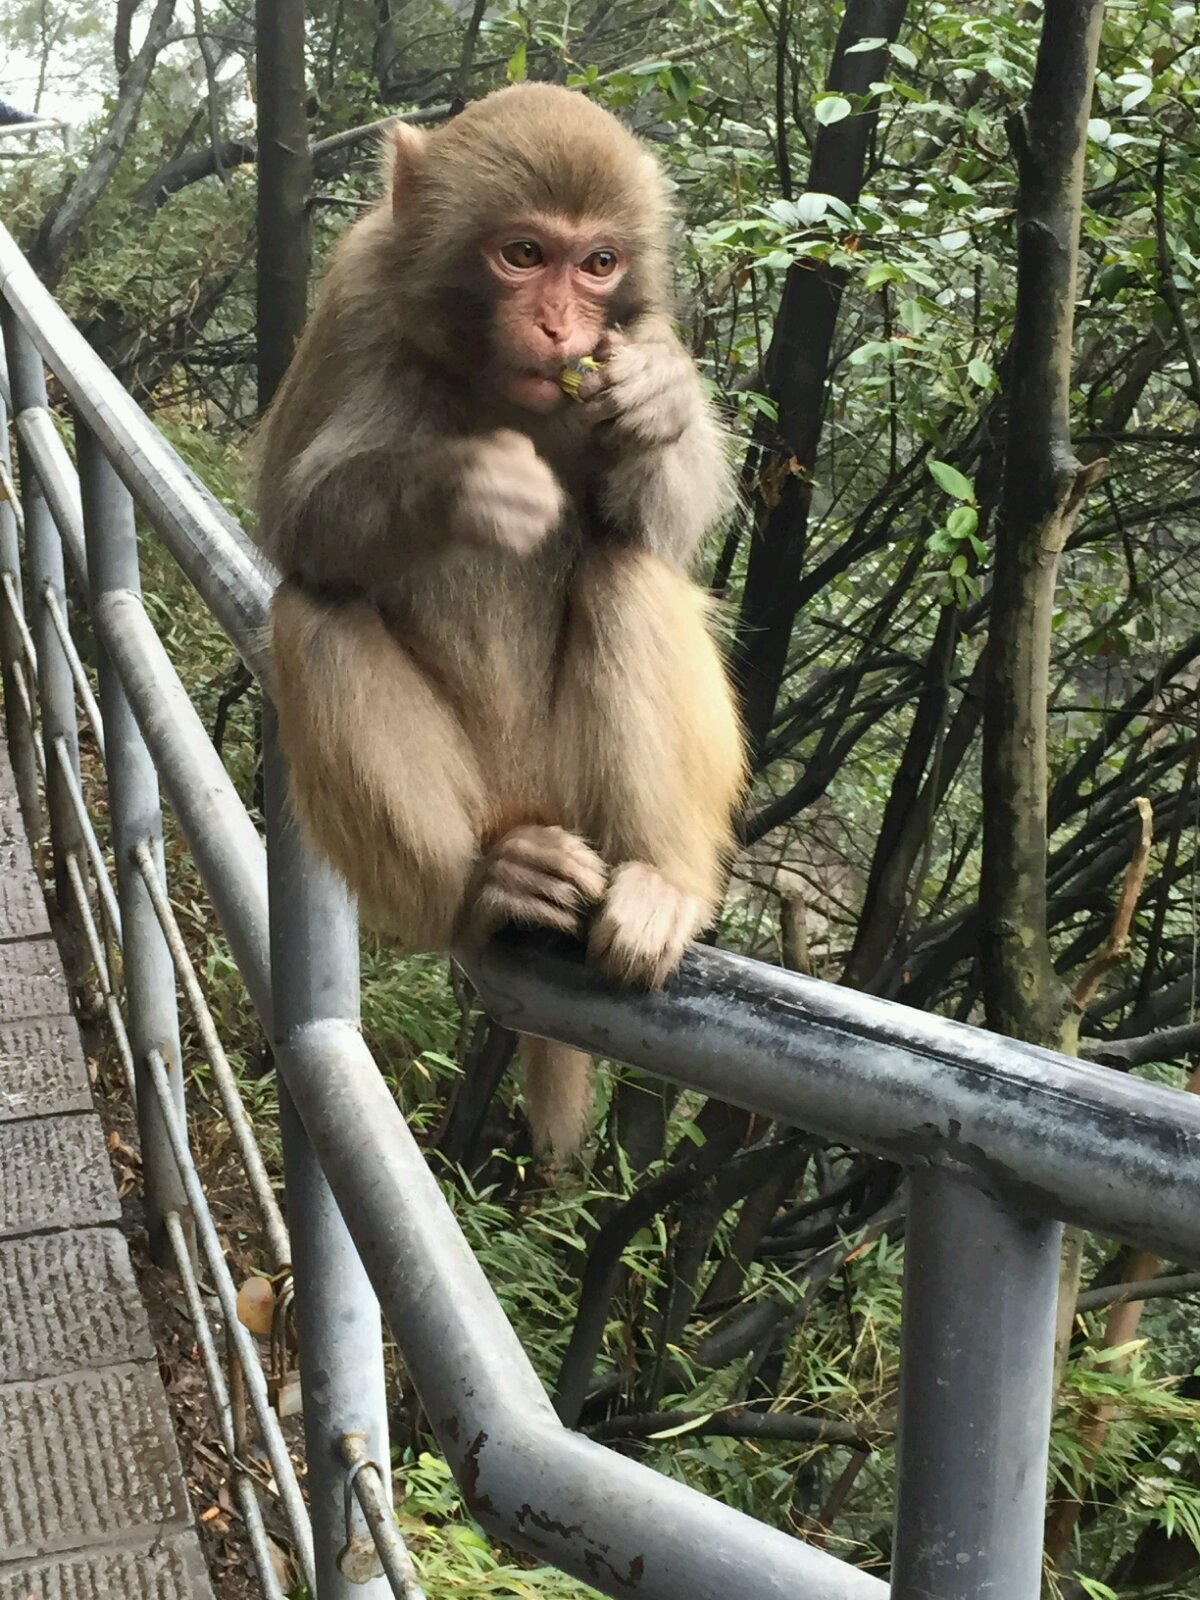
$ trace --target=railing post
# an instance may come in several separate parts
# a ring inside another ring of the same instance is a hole
[[[69,665],[45,601],[47,591],[52,592],[63,613],[67,614],[62,543],[49,505],[25,448],[19,444],[22,507],[24,514],[29,583],[30,625],[39,661],[39,698],[46,765],[46,785],[57,904],[62,915],[72,917],[73,899],[66,864],[68,854],[84,862],[85,844],[68,788],[73,778],[60,767],[58,748],[62,741],[76,782],[79,775],[78,731],[74,687]],[[14,414],[46,404],[46,383],[41,357],[6,301],[0,305]]]
[[[6,594],[0,588],[0,650],[7,739],[17,790],[28,834],[33,840],[39,837],[43,828],[34,745],[34,729],[29,725],[21,704],[13,666],[21,664],[33,708],[34,685],[23,653],[20,627]],[[19,606],[23,596],[20,549],[15,505],[9,499],[6,485],[0,483],[0,583],[10,579],[13,602]],[[0,459],[9,486],[13,481],[7,405],[0,392]]]
[[[898,1490],[891,1582],[891,1600],[973,1600],[993,1595],[1009,1600],[1037,1600],[1040,1592],[1061,1226],[1020,1213],[939,1169],[927,1166],[912,1173],[906,1244],[897,1474]]]
[[[162,1266],[174,1262],[165,1220],[172,1210],[182,1218],[190,1239],[190,1209],[150,1074],[149,1051],[157,1049],[166,1063],[176,1104],[185,1127],[186,1115],[174,965],[133,851],[147,840],[165,882],[162,822],[157,774],[119,678],[97,636],[99,686],[104,726],[111,829],[123,933],[123,961],[131,1047],[135,1064],[138,1120],[144,1179],[144,1207],[152,1257]],[[87,426],[77,418],[75,431],[92,603],[114,590],[141,591],[133,501]]]
[[[282,1077],[279,1092],[289,1230],[291,1236],[310,1505],[314,1537],[318,1600],[384,1600],[391,1595],[356,1497],[347,1495],[347,1473],[341,1440],[348,1433],[364,1434],[367,1458],[376,1462],[389,1492],[391,1481],[381,1315],[378,1302]],[[274,1041],[277,1048],[306,1023],[332,1019],[359,1021],[358,919],[342,883],[306,848],[288,812],[286,768],[276,743],[274,713],[267,704],[263,717],[266,788]]]

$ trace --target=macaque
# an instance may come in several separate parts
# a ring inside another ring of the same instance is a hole
[[[649,153],[610,115],[568,89],[533,84],[492,93],[430,136],[402,124],[392,130],[387,195],[341,239],[258,446],[261,543],[283,574],[272,608],[273,689],[297,818],[373,915],[411,950],[466,950],[505,923],[545,926],[585,940],[589,957],[620,982],[660,985],[715,913],[744,775],[743,741],[702,591],[687,576],[705,531],[733,501],[726,442],[669,316],[669,211],[662,177]],[[561,1045],[523,1040],[526,1102],[538,1156],[561,1163],[577,1155],[591,1122],[592,1086],[588,1058]]]

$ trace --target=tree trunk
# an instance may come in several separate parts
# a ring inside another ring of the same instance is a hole
[[[306,113],[305,20],[303,0],[256,0],[258,148],[257,230],[258,234],[257,309],[258,398],[260,410],[266,409],[291,361],[294,346],[306,320],[310,241],[307,204],[311,175]]]
[[[1049,658],[1058,561],[1083,498],[1105,463],[1080,464],[1070,445],[1069,412],[1077,264],[1088,119],[1102,20],[1102,0],[1047,0],[1030,102],[1009,124],[1019,171],[1017,307],[1013,341],[1006,462],[998,521],[985,692],[983,761],[984,831],[981,885],[983,990],[989,1028],[1050,1047],[1058,1045],[1071,999],[1054,969],[1046,922]]]
[[[779,451],[767,459],[759,478],[774,486],[762,505],[749,560],[734,656],[734,666],[751,752],[759,753],[769,731],[788,654],[807,539],[812,474],[822,428],[831,351],[845,277],[842,271],[800,260],[789,267],[766,366],[768,390],[779,405]],[[906,12],[906,0],[848,0],[827,79],[827,88],[848,97],[869,97],[871,84],[885,77],[888,59],[885,47],[848,54],[854,44],[868,37],[894,41]],[[875,99],[862,112],[818,129],[807,186],[808,190],[831,195],[852,206],[858,202],[876,118]]]

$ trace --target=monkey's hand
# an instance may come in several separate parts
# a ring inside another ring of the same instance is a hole
[[[595,378],[596,394],[586,402],[615,445],[651,450],[675,444],[702,414],[702,399],[696,371],[690,358],[677,341],[631,341],[614,332],[607,334],[597,350],[597,359],[604,363]]]
[[[559,524],[563,513],[564,491],[552,469],[537,453],[530,439],[517,431],[504,429],[466,443],[451,492],[450,522],[452,534],[468,543],[487,546],[499,545],[521,556],[530,552]]]
[[[579,937],[588,913],[604,894],[608,873],[604,862],[582,839],[560,827],[524,824],[505,834],[480,862],[467,896],[463,931],[468,939],[482,940],[504,924],[550,927]]]
[[[653,866],[631,861],[615,869],[600,911],[592,923],[587,953],[610,977],[639,988],[658,988],[679,965],[688,945],[702,930],[711,916],[711,907],[698,897],[680,890]]]

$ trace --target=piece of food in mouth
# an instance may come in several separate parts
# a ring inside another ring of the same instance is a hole
[[[580,391],[582,384],[589,375],[600,370],[601,363],[590,357],[582,357],[568,364],[559,375],[559,384],[565,393],[577,400],[581,399]]]

